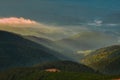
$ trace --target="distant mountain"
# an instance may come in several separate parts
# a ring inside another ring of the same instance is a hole
[[[59,45],[55,44],[55,42],[49,39],[45,38],[38,37],[34,36],[24,36],[24,38],[25,38],[32,41],[37,43],[40,44],[41,44],[52,49],[53,47],[53,49],[57,47]]]
[[[66,51],[71,51],[69,50],[65,47],[63,46],[65,45],[61,45],[52,40],[44,38],[33,36],[24,36],[24,38],[25,38],[39,44],[46,46],[46,47],[55,51],[60,52],[58,53],[52,53],[58,57],[60,58],[58,59],[67,60],[75,60],[71,58],[70,59],[69,55],[64,54],[68,52]]]
[[[35,42],[39,44],[41,44],[45,46],[58,52],[61,53],[59,57],[65,60],[79,61],[81,58],[82,57],[83,57],[82,53],[81,55],[75,54],[77,51],[77,49],[80,50],[78,49],[80,48],[75,49],[73,46],[73,45],[66,43],[68,42],[65,43],[61,41],[64,40],[64,39],[56,41],[54,41],[47,39],[33,36],[24,36],[24,38],[28,39]],[[72,43],[76,43],[74,40]],[[60,54],[56,54],[54,55],[58,55]],[[66,57],[66,58],[63,57],[67,56]]]
[[[57,56],[54,55],[54,53],[56,54],[57,52],[45,47],[45,46],[35,43],[29,40],[23,38],[22,36],[7,32],[3,31],[0,31],[0,70],[4,70],[10,68],[18,67],[23,66],[30,66],[38,63],[55,61],[59,60]]]
[[[89,31],[87,32],[82,32],[68,38],[57,41],[68,45],[71,47],[75,48],[76,50],[79,49],[87,50],[90,49],[96,49],[109,44],[111,43],[115,43],[116,39],[115,41],[114,37],[100,32],[94,31],[96,32]],[[99,44],[99,45],[96,44],[100,43]],[[107,41],[108,40],[110,41]]]
[[[81,61],[82,63],[91,67],[94,68],[94,69],[107,74],[120,74],[120,45],[115,45],[113,46],[107,47],[99,49],[95,51],[86,57]]]
[[[80,32],[80,33],[70,37],[56,41],[57,44],[59,44],[65,48],[66,48],[66,53],[67,51],[70,56],[71,57],[77,59],[75,60],[79,60],[83,58],[85,56],[82,54],[80,54],[76,52],[87,50],[94,50],[104,46],[112,45],[112,44],[117,42],[115,37],[113,36],[108,35],[100,32],[95,32],[90,31],[86,32]]]

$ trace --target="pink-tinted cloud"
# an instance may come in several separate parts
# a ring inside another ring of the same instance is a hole
[[[39,24],[37,22],[29,19],[27,19],[20,17],[21,18],[14,17],[11,17],[7,18],[0,18],[0,24],[5,25],[30,25]]]

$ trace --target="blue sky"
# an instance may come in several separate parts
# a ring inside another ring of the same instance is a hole
[[[85,22],[92,20],[96,18],[103,18],[105,16],[113,14],[120,13],[120,1],[118,0],[28,0],[0,0],[0,17],[8,17],[12,16],[19,17],[23,17],[33,19],[44,23],[66,25],[74,25]]]

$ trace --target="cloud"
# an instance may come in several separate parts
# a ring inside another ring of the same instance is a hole
[[[76,54],[81,54],[85,56],[89,55],[92,51],[93,53],[93,50],[82,50],[84,51],[81,50],[76,52],[78,53]]]
[[[94,22],[97,26],[101,26],[103,22],[102,20],[94,20]]]
[[[101,20],[95,20],[92,22],[87,23],[88,26],[109,26],[107,27],[111,26],[109,27],[119,26],[120,24],[116,23],[105,23]]]
[[[74,35],[80,31],[80,30],[76,29],[78,28],[69,27],[69,28],[62,26],[56,26],[44,24],[33,20],[22,18],[24,17],[17,18],[19,17],[10,17],[6,18],[0,18],[0,30],[4,30],[7,31],[12,32],[23,35],[29,35],[33,36],[42,37],[53,39],[61,39],[69,36]],[[84,29],[80,29],[82,30]]]
[[[87,32],[92,30],[87,27],[83,26],[67,26],[69,27],[63,26],[59,26],[49,25],[38,22],[34,20],[28,19],[26,19],[22,17],[18,18],[19,17],[9,17],[7,18],[0,18],[0,30],[3,30],[16,33],[19,34],[27,36],[29,35],[33,36],[42,37],[50,39],[52,39],[56,40],[65,38],[75,35],[79,33],[88,34],[85,32]],[[102,21],[94,21],[98,24],[102,24]]]
[[[39,24],[37,22],[29,19],[26,19],[22,17],[19,18],[15,17],[11,17],[7,18],[0,18],[0,25],[7,25],[11,26],[24,25],[34,25]]]
[[[87,23],[87,25],[96,26],[102,26],[103,25],[103,21],[101,20],[94,20],[93,22]]]

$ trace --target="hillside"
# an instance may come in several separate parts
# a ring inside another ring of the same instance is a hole
[[[58,53],[54,51],[41,45],[39,45],[33,42],[26,39],[22,38],[22,36],[7,32],[1,31],[0,32],[0,63],[1,67],[0,65],[0,70],[2,70],[15,67],[24,66],[30,66],[37,63],[48,62],[59,60],[58,57],[53,55],[54,53]]]
[[[35,67],[41,69],[41,70],[45,69],[54,68],[61,70],[59,71],[73,72],[84,72],[91,73],[95,73],[97,72],[92,69],[82,64],[77,63],[72,61],[57,61],[55,62],[49,62],[41,64],[35,65]]]
[[[86,73],[72,72],[60,72],[56,73],[44,72],[36,70],[37,71],[32,70],[28,70],[24,69],[23,70],[19,70],[7,72],[2,74],[0,74],[0,80],[113,80],[111,79],[115,80],[119,79],[119,76],[109,76],[96,74]]]
[[[34,42],[36,43],[44,46],[57,52],[60,52],[58,53],[52,53],[60,59],[65,60],[75,60],[71,58],[69,58],[71,57],[65,54],[66,52],[67,54],[67,50],[65,53],[66,48],[64,48],[64,47],[59,45],[53,41],[49,39],[39,37],[33,36],[23,36],[24,38]]]
[[[117,79],[120,77],[118,76],[113,76],[103,75],[91,72],[90,74],[89,70],[87,73],[85,69],[82,70],[82,67],[81,70],[81,71],[74,72],[72,71],[66,71],[54,72],[50,72],[43,70],[40,69],[40,67],[34,68],[36,67],[31,68],[33,67],[26,68],[28,67],[24,68],[18,68],[10,70],[0,73],[0,80],[108,80]],[[75,68],[73,64],[72,66],[73,67]],[[69,63],[71,62],[66,62]],[[74,64],[76,63],[72,63]],[[77,70],[76,68],[75,70]],[[67,67],[67,64],[66,65]]]
[[[119,76],[112,76],[104,75],[97,73],[92,69],[84,65],[76,63],[77,62],[67,61],[58,61],[56,62],[48,63],[40,64],[36,66],[32,67],[26,67],[11,69],[7,71],[0,73],[0,80],[109,80],[119,78]],[[57,69],[61,70],[59,71],[61,72],[49,72],[45,70],[48,69],[54,69],[52,68]]]
[[[84,55],[77,52],[81,51],[94,50],[104,46],[113,45],[111,44],[116,43],[116,38],[113,36],[112,36],[99,32],[85,31],[87,32],[81,32],[75,35],[71,36],[67,38],[56,41],[56,43],[61,44],[59,45],[64,44],[64,47],[68,48],[68,51],[66,52],[69,52],[68,55],[70,54],[70,57],[74,58],[78,61],[79,61],[86,56],[84,56]]]
[[[95,51],[86,57],[81,61],[82,63],[91,67],[94,68],[94,69],[107,74],[120,74],[120,63],[119,65],[120,61],[120,45],[116,45],[112,46],[99,49]]]

